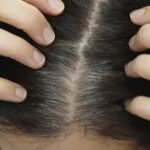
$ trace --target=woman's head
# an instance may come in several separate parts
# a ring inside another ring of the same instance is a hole
[[[101,137],[113,138],[114,139],[137,141],[149,147],[150,123],[128,114],[124,109],[123,104],[125,99],[128,99],[138,95],[144,95],[149,96],[149,82],[142,79],[129,79],[124,72],[124,65],[130,60],[134,58],[137,54],[132,53],[128,46],[128,41],[133,34],[137,32],[138,28],[130,22],[129,14],[132,10],[149,4],[149,0],[126,0],[122,1],[116,0],[105,1],[97,0],[65,0],[66,8],[65,12],[60,16],[56,18],[51,17],[47,17],[55,29],[57,39],[54,44],[45,48],[35,44],[22,32],[4,24],[1,25],[2,28],[9,28],[9,30],[26,38],[40,49],[46,55],[47,61],[43,69],[35,71],[31,70],[24,66],[7,58],[0,57],[0,63],[1,67],[0,76],[7,78],[18,83],[27,88],[29,95],[25,102],[18,104],[12,104],[4,102],[0,102],[0,113],[1,131],[8,131],[7,134],[12,133],[21,133],[21,136],[28,135],[39,137],[48,137],[51,139],[58,137],[71,130],[71,134],[80,129],[86,133],[95,133]]]

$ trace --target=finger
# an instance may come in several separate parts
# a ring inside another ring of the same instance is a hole
[[[127,76],[132,77],[139,78],[139,77],[143,78],[147,80],[150,80],[150,64],[149,66],[150,62],[150,55],[146,54],[141,54],[143,55],[140,55],[137,57],[132,61],[125,65],[125,71],[127,75]]]
[[[2,29],[0,29],[0,55],[14,59],[34,69],[37,69],[43,66],[45,62],[45,56],[34,47],[23,39],[6,31]]]
[[[150,39],[150,24],[145,24],[147,25],[143,25],[135,36],[133,36],[129,42],[129,45],[132,50],[136,52],[144,51],[145,50],[150,48],[150,41],[149,43]]]
[[[51,15],[58,15],[62,13],[65,7],[63,2],[61,1],[63,0],[23,0],[35,6],[43,12]]]
[[[4,101],[15,102],[21,102],[25,100],[27,96],[27,92],[24,88],[17,84],[6,79],[0,78],[0,100]]]
[[[125,106],[126,110],[132,114],[147,120],[150,121],[150,99],[149,97],[139,96],[133,99],[134,100],[129,100],[125,102]]]
[[[52,43],[55,37],[55,35],[52,29],[52,28],[47,21],[42,13],[35,7],[23,1],[19,0],[2,0],[0,6],[0,21],[7,23],[16,27],[19,29],[21,29],[29,35],[32,39],[41,44],[46,45]]]
[[[132,22],[138,25],[143,25],[149,23],[150,23],[150,6],[147,6],[140,9],[136,10],[135,10],[130,13],[130,17]]]

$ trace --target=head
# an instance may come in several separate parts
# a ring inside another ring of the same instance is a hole
[[[23,32],[5,24],[1,24],[1,27],[23,37],[33,44],[44,53],[47,59],[45,66],[39,70],[32,70],[8,58],[0,57],[0,76],[18,83],[25,87],[28,91],[28,96],[25,102],[19,104],[15,104],[4,102],[0,102],[0,146],[7,150],[20,150],[37,148],[47,150],[52,150],[56,149],[60,150],[77,150],[81,149],[92,150],[118,150],[137,149],[137,144],[140,150],[143,148],[147,149],[150,145],[150,123],[129,114],[125,110],[123,104],[125,100],[140,95],[150,96],[149,90],[150,86],[149,82],[142,79],[131,79],[126,76],[124,72],[124,65],[138,54],[133,53],[129,48],[128,43],[129,39],[137,32],[139,28],[130,22],[129,13],[134,9],[142,7],[150,4],[149,0],[124,0],[120,2],[119,0],[109,0],[105,1],[97,0],[64,0],[66,7],[65,13],[57,18],[46,16],[48,20],[53,26],[56,33],[56,41],[51,45],[47,47],[43,47],[35,43]]]

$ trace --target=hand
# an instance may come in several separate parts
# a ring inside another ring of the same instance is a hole
[[[133,23],[137,24],[142,26],[136,35],[132,37],[129,43],[130,47],[133,51],[138,52],[143,51],[147,49],[150,49],[150,6],[146,6],[148,7],[145,7],[136,11],[133,11],[130,16]],[[139,77],[146,79],[146,80],[150,80],[150,55],[146,54],[141,54],[143,55],[140,55],[132,61],[128,63],[125,67],[125,71],[128,76],[130,77],[141,78]],[[150,98],[148,97],[143,96],[139,96],[137,97],[136,97],[132,100],[130,100],[125,103],[127,111],[142,118],[150,121]]]
[[[11,25],[19,29],[21,29],[29,35],[32,39],[38,43],[43,45],[47,45],[53,42],[55,38],[55,35],[52,29],[52,28],[44,16],[40,11],[44,12],[50,15],[58,15],[63,12],[64,8],[64,3],[60,0],[23,0],[25,1],[19,0],[1,0],[0,3],[0,21]],[[0,55],[11,58],[33,69],[37,69],[43,66],[45,62],[45,56],[38,50],[36,48],[20,37],[17,36],[2,29],[0,29]],[[19,85],[15,83],[2,78],[0,78],[0,100],[8,101],[13,102],[20,102],[24,100],[27,96],[27,92],[24,88]]]

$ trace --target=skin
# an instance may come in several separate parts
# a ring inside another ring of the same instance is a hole
[[[0,9],[0,21],[4,22],[24,31],[35,41],[40,44],[45,45],[51,44],[55,40],[55,35],[52,28],[43,15],[42,12],[51,15],[58,15],[62,13],[64,9],[64,5],[61,0],[51,0],[49,6],[47,0],[23,0],[25,1],[17,0],[1,0]],[[2,150],[31,150],[35,149],[50,150],[99,150],[132,150],[134,149],[139,150],[143,150],[133,141],[119,141],[111,139],[104,137],[97,137],[96,135],[90,134],[85,136],[83,130],[79,129],[72,129],[68,136],[64,135],[53,139],[46,139],[48,140],[33,138],[26,135],[20,135],[8,134],[0,133],[0,146]],[[2,29],[0,29],[0,46],[0,55],[11,58],[33,69],[38,69],[42,67],[45,62],[45,58],[41,52],[31,45],[25,40]],[[149,21],[150,23],[150,7],[145,7],[146,11],[144,17],[136,19],[130,15],[133,22],[142,26],[140,30],[134,38],[130,42],[130,48],[136,52],[144,50],[150,48],[149,40],[150,36]],[[16,102],[22,102],[27,96],[27,92],[24,88],[17,84],[13,82],[6,79],[0,78],[0,99],[5,101]],[[150,72],[147,64],[150,62],[149,55],[141,55],[130,63],[125,67],[126,74],[131,77],[141,77],[149,80],[150,78],[149,76]],[[150,105],[149,98],[142,96],[140,96],[131,101],[127,101],[126,105],[126,109],[130,112],[141,117],[145,118],[150,120],[150,113],[149,109]],[[38,62],[33,60],[33,54],[39,60]],[[7,41],[10,41],[9,45],[8,46]],[[60,3],[56,4],[56,1]]]
[[[56,16],[62,13],[64,9],[64,5],[62,1],[60,0],[5,0],[1,0],[0,3],[0,21],[6,23],[24,31],[25,32],[37,43],[45,46],[50,44],[53,42],[55,38],[55,34],[51,26],[46,19],[42,13],[46,13],[50,15]],[[40,68],[44,65],[45,61],[45,57],[42,53],[29,43],[20,37],[17,36],[2,29],[0,29],[0,46],[1,44],[0,51],[0,55],[3,56],[11,58],[33,69],[38,69]],[[16,83],[0,77],[0,100],[12,102],[21,102],[25,100],[27,96],[27,92],[26,89]],[[9,45],[8,43],[9,40]]]
[[[56,16],[62,13],[65,6],[61,0],[26,0],[22,1],[18,0],[1,0],[0,9],[0,21],[11,25],[19,29],[21,29],[29,35],[32,39],[38,43],[43,45],[47,45],[51,44],[54,40],[55,36],[54,32],[42,13],[47,13],[47,14]],[[33,69],[39,69],[44,65],[45,61],[45,57],[42,53],[29,43],[20,37],[17,36],[2,29],[0,29],[0,55],[11,58]],[[130,40],[129,45],[134,52],[140,52],[150,48],[150,5],[143,8],[132,12],[130,15],[132,22],[136,24],[141,26],[141,27],[137,34]],[[0,100],[12,102],[16,102],[16,103],[24,101],[27,97],[27,93],[26,89],[16,83],[0,77]],[[150,56],[147,54],[142,54],[129,63],[125,67],[125,71],[127,76],[137,78],[143,78],[150,81],[150,68],[148,64],[150,63]],[[142,96],[138,96],[132,100],[128,100],[125,104],[126,110],[133,114],[148,120],[150,120],[150,108],[149,110],[150,102],[150,98]],[[6,42],[9,41],[9,44]]]
[[[146,6],[138,10],[131,12],[130,16],[133,23],[138,25],[141,26],[141,27],[137,34],[132,37],[129,43],[129,45],[132,51],[136,52],[140,52],[150,49],[150,6]],[[141,78],[145,79],[149,81],[150,79],[150,55],[148,54],[142,54],[138,56],[133,60],[127,64],[126,63],[125,70],[127,76],[135,78]],[[147,120],[150,121],[150,98],[142,95],[140,95],[131,100],[127,100],[125,103],[126,110],[132,114]]]
[[[133,149],[139,150],[143,150],[140,146],[135,143],[137,142],[131,141],[121,141],[113,139],[107,137],[107,138],[102,136],[100,137],[95,133],[89,132],[85,135],[83,131],[83,129],[75,128],[74,129],[70,129],[64,132],[62,135],[55,138],[49,138],[45,139],[37,138],[26,135],[16,135],[0,133],[0,146],[1,150],[135,150]]]

